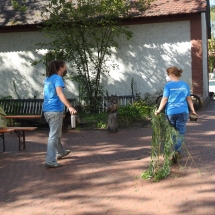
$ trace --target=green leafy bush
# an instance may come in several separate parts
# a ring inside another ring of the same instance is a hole
[[[102,112],[100,113],[83,113],[79,114],[79,115],[81,119],[81,121],[86,123],[86,127],[95,128],[106,128],[107,126],[108,114],[106,112]],[[77,126],[78,128],[78,125]]]
[[[135,102],[131,105],[128,105],[119,107],[117,113],[118,111],[118,121],[119,127],[126,127],[131,124],[137,122],[139,122],[148,118],[149,118],[152,107],[146,104],[144,101],[140,100]]]

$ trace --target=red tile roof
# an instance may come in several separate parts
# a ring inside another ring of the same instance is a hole
[[[146,17],[161,16],[181,14],[197,13],[206,11],[207,1],[209,0],[154,0],[146,11],[136,14],[137,17]],[[31,24],[37,24],[42,22],[40,15],[41,8],[43,3],[48,0],[42,0],[30,1],[30,3],[26,2],[28,6],[28,10],[24,13],[18,11],[13,9],[11,5],[11,0],[1,0],[0,11],[0,26],[22,25]],[[132,0],[130,1],[136,1]]]
[[[141,14],[141,16],[145,17],[160,16],[170,15],[183,14],[195,13],[204,12],[206,11],[207,1],[208,0],[154,0],[146,11]]]

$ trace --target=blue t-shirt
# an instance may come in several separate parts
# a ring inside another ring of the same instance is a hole
[[[58,96],[56,91],[56,87],[62,87],[63,89],[65,88],[64,83],[62,77],[56,74],[54,74],[49,77],[46,78],[44,82],[44,100],[43,111],[46,112],[63,112],[64,108],[64,104],[63,104]]]
[[[188,108],[187,99],[186,101],[187,96],[190,96],[190,92],[189,87],[187,83],[183,81],[170,81],[172,82],[168,82],[164,87],[163,97],[169,98],[168,99],[166,107],[166,114],[168,115],[182,113],[189,113]]]

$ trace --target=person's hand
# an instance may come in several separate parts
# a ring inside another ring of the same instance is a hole
[[[194,109],[192,112],[192,114],[198,116],[196,112],[195,111]]]
[[[72,113],[72,115],[77,113],[77,112],[73,107],[69,107],[68,109],[70,113],[71,115]]]
[[[157,115],[160,113],[159,109],[158,111],[157,109],[154,114]]]

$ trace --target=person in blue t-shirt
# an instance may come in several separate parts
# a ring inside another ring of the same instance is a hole
[[[70,153],[70,150],[65,150],[61,142],[62,128],[63,118],[64,104],[68,109],[71,115],[77,113],[65,96],[63,91],[65,87],[64,82],[62,76],[64,76],[66,72],[66,65],[64,61],[60,60],[52,60],[49,65],[46,74],[46,78],[44,82],[44,101],[43,108],[44,116],[49,125],[50,129],[47,147],[46,161],[45,166],[47,168],[55,168],[63,166],[56,161],[62,158]]]
[[[186,130],[186,124],[188,120],[189,115],[188,104],[192,113],[192,114],[197,115],[194,109],[194,108],[191,97],[190,96],[190,90],[188,84],[180,79],[181,75],[183,71],[180,68],[180,70],[176,67],[171,67],[167,69],[167,74],[171,80],[170,82],[166,83],[165,87],[164,85],[163,97],[160,104],[158,109],[155,113],[155,115],[159,114],[166,105],[166,114],[168,119],[172,126],[176,127],[175,128],[179,133],[179,137],[175,145],[175,152],[172,160],[174,164],[175,163],[177,162],[178,157],[180,157],[182,144],[183,144],[185,132]]]

